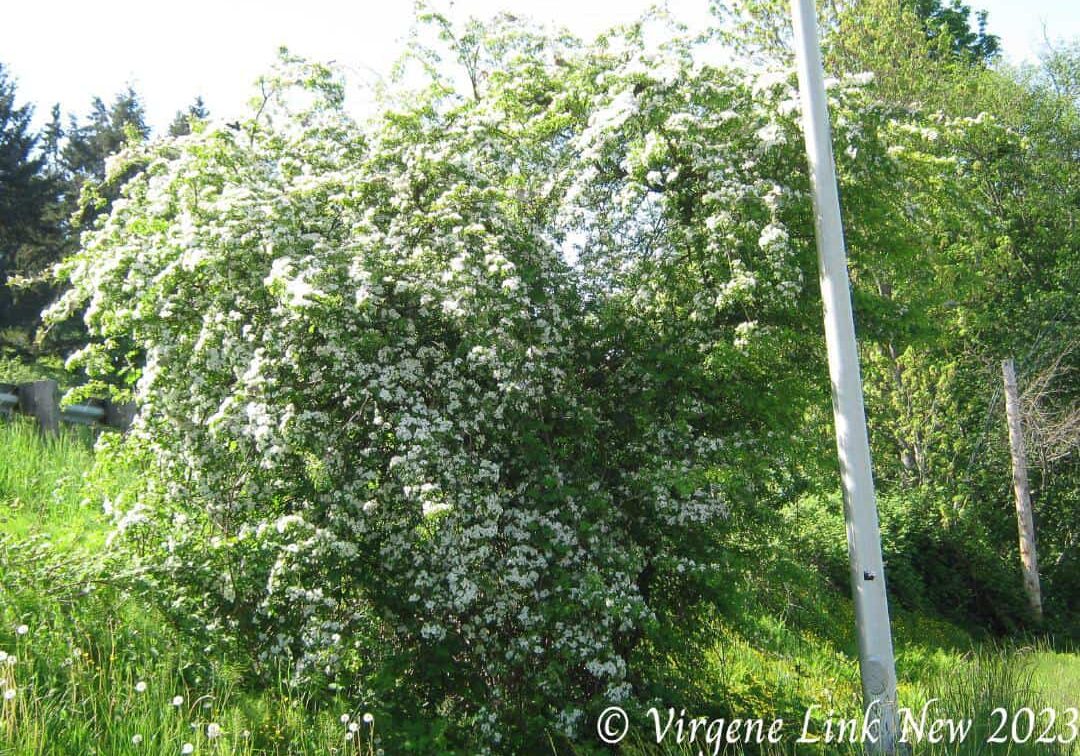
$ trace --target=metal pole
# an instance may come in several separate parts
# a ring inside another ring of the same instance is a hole
[[[801,103],[814,206],[820,280],[838,452],[843,485],[851,577],[856,617],[863,698],[869,718],[880,722],[864,745],[872,752],[895,754],[898,740],[896,678],[874,488],[842,226],[815,11],[813,0],[791,0]]]

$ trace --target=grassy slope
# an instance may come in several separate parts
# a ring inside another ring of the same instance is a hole
[[[0,686],[19,689],[14,699],[0,702],[0,754],[63,753],[178,753],[182,743],[191,742],[199,753],[368,753],[374,751],[370,728],[363,726],[351,741],[340,715],[360,716],[341,702],[314,714],[286,685],[257,693],[240,688],[241,671],[227,662],[199,658],[142,608],[107,585],[79,584],[78,555],[101,550],[108,527],[101,503],[111,492],[82,478],[94,461],[86,436],[68,435],[44,445],[27,423],[0,423],[0,534],[0,586],[0,651],[18,656],[16,665],[0,662]],[[848,717],[860,708],[853,632],[854,618],[851,600],[799,560],[797,551],[776,543],[743,572],[728,607],[711,614],[701,632],[708,639],[704,660],[688,660],[673,652],[662,661],[669,688],[697,692],[700,700],[717,702],[715,709],[690,713],[786,719],[786,740],[795,739],[806,707],[812,704]],[[950,717],[966,712],[985,724],[993,706],[1075,706],[1080,692],[1080,656],[1042,650],[1013,653],[976,643],[962,628],[927,616],[895,609],[894,624],[901,700],[911,707],[940,697],[939,712]],[[219,724],[225,734],[211,742],[205,735],[209,722]],[[1045,747],[1001,749],[1002,753],[1052,753]],[[841,753],[836,745],[827,749],[800,748],[798,753]],[[920,748],[917,753],[985,752]],[[655,752],[644,744],[624,751]],[[31,627],[25,636],[14,632],[23,623]],[[185,698],[180,706],[170,703],[177,694]]]

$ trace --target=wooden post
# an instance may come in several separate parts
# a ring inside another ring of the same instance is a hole
[[[23,413],[31,415],[37,419],[42,433],[46,435],[55,436],[59,434],[60,413],[58,383],[54,380],[40,380],[30,383],[20,384],[18,388],[18,396],[20,409]]]
[[[1027,469],[1026,453],[1022,429],[1021,413],[1013,358],[1008,358],[1002,362],[1005,391],[1006,410],[1010,443],[1013,479],[1019,536],[1019,547],[1024,579],[1024,585],[1034,616],[1041,623],[1043,615],[1034,526]]]
[[[111,400],[107,400],[104,405],[105,411],[105,416],[104,421],[105,425],[125,431],[129,428],[134,418],[137,411],[137,406],[135,402],[130,402],[116,403]]]

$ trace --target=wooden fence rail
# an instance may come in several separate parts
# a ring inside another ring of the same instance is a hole
[[[92,426],[103,429],[126,430],[130,425],[136,410],[134,403],[115,403],[108,400],[91,400],[87,403],[61,406],[58,385],[55,380],[40,380],[34,382],[18,384],[0,384],[0,414],[24,414],[36,419],[43,433],[50,435],[58,435],[60,422]]]

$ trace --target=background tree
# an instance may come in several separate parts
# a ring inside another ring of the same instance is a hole
[[[895,321],[866,343],[867,379],[879,477],[887,484],[917,487],[951,503],[936,523],[949,528],[960,519],[977,520],[1005,564],[1016,564],[1015,526],[1009,506],[1008,453],[998,375],[1000,360],[1016,357],[1021,389],[1054,365],[1053,412],[1067,416],[1080,397],[1074,374],[1078,268],[1080,257],[1077,217],[1080,187],[1074,159],[1080,149],[1080,112],[1070,80],[1076,64],[1068,45],[1047,52],[1041,66],[1012,69],[997,62],[980,14],[980,29],[963,31],[964,9],[953,5],[943,17],[931,8],[867,0],[842,11],[826,42],[829,64],[834,72],[869,71],[875,75],[875,92],[898,111],[917,103],[973,125],[959,140],[935,125],[921,136],[928,167],[947,154],[956,162],[912,176],[904,198],[927,209],[916,220],[915,271],[895,268],[883,253],[897,243],[884,238],[854,257],[856,266],[876,257],[886,263],[879,273],[896,305],[923,319],[922,337]],[[1040,546],[1053,557],[1045,560],[1048,609],[1062,623],[1077,622],[1066,600],[1078,583],[1074,520],[1079,517],[1076,450],[1065,461],[1031,476]],[[928,34],[926,24],[937,17],[941,34]]]
[[[141,98],[132,87],[116,95],[111,105],[107,105],[99,96],[92,99],[90,112],[81,124],[72,116],[63,156],[65,167],[72,176],[79,179],[92,178],[99,180],[105,179],[105,160],[132,140],[139,141],[146,139],[151,132],[145,121],[145,112]]]
[[[941,608],[955,607],[1002,632],[1026,621],[1018,580],[1015,525],[1009,490],[1008,446],[1001,406],[999,367],[1002,359],[1016,356],[1021,383],[1063,355],[1068,366],[1053,395],[1057,412],[1067,414],[1078,398],[1068,333],[1076,331],[1078,246],[1077,108],[1069,44],[1056,44],[1039,68],[1010,69],[998,59],[998,40],[988,32],[986,16],[959,2],[864,0],[822,4],[825,65],[834,78],[868,74],[885,122],[903,126],[912,112],[939,114],[908,134],[876,182],[854,184],[839,146],[840,177],[877,479],[886,501],[892,492],[921,506],[903,516],[921,518],[904,538],[928,555],[937,549],[938,559],[911,560],[913,573],[945,561],[958,565],[949,576],[923,574],[927,585],[949,586],[935,596]],[[1075,454],[1047,475],[1033,475],[1036,516],[1048,551],[1047,608],[1059,626],[1075,625],[1077,616],[1067,601],[1078,583],[1074,528],[1066,520],[1079,517]],[[762,67],[791,65],[787,3],[776,0],[740,0],[728,7],[723,37]],[[901,564],[900,543],[885,535],[891,565]],[[995,554],[993,570],[973,565],[987,553]],[[813,446],[829,459],[832,450],[820,437]],[[839,143],[844,127],[838,118],[833,133]],[[815,487],[833,485],[827,475]],[[970,596],[994,597],[973,604]],[[992,581],[973,577],[994,572]]]
[[[1000,52],[1000,41],[998,37],[987,32],[987,10],[976,11],[973,20],[971,8],[960,0],[909,0],[905,0],[899,4],[911,7],[922,22],[923,31],[932,45],[941,39],[946,50],[957,57],[966,58],[974,62],[991,63]]]
[[[205,121],[209,116],[209,110],[207,109],[201,96],[197,96],[192,104],[185,110],[178,110],[168,129],[168,134],[174,137],[187,135],[191,133],[191,129],[192,121]]]
[[[48,342],[36,341],[41,311],[58,293],[42,276],[49,267],[71,253],[78,244],[78,236],[117,195],[119,185],[137,169],[106,182],[106,159],[127,144],[144,141],[150,134],[140,96],[131,88],[117,95],[108,107],[101,98],[93,98],[89,116],[81,122],[71,115],[67,129],[63,128],[60,105],[53,106],[50,119],[39,135],[30,131],[31,106],[14,106],[14,86],[0,68],[3,77],[4,157],[8,165],[3,175],[3,219],[0,229],[3,240],[3,268],[4,282],[2,291],[4,340],[27,359],[44,354],[64,355],[85,340],[85,333],[75,320],[52,330]]]
[[[38,271],[42,260],[48,258],[58,239],[58,229],[54,210],[58,197],[58,182],[50,170],[47,151],[51,143],[47,139],[43,145],[40,137],[31,127],[33,109],[30,104],[17,104],[15,82],[0,63],[0,314],[0,340],[20,348],[26,348],[29,336],[21,327],[27,319],[35,319],[44,302],[40,287],[16,297],[9,285],[12,276]]]

